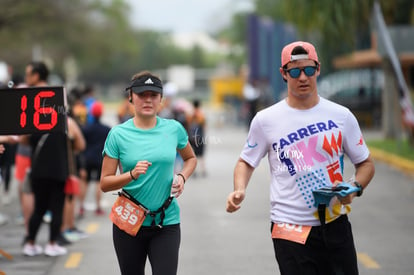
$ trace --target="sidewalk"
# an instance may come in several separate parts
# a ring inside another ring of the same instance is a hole
[[[379,148],[369,147],[372,158],[377,161],[383,162],[392,167],[407,174],[407,175],[414,176],[414,161],[410,160],[380,149]],[[382,139],[382,134],[380,130],[363,130],[365,140],[377,140]]]

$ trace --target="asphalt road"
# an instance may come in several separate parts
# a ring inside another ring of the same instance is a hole
[[[206,158],[208,173],[206,178],[198,177],[189,179],[184,193],[179,199],[182,221],[182,237],[178,275],[202,275],[279,274],[270,237],[269,208],[269,184],[270,176],[265,158],[253,175],[243,207],[237,213],[229,214],[225,212],[225,200],[232,187],[233,169],[246,137],[245,128],[223,127],[210,127],[205,142],[207,147]],[[350,216],[359,259],[360,274],[392,275],[414,275],[414,179],[381,163],[376,163],[376,173],[375,178],[362,197],[355,200]],[[12,261],[0,257],[0,270],[12,275],[40,274],[45,275],[57,274],[61,275],[70,274],[120,274],[112,244],[111,223],[107,216],[96,217],[93,212],[93,198],[91,189],[88,201],[90,210],[84,219],[79,222],[78,227],[85,230],[90,234],[89,238],[75,243],[68,247],[69,251],[68,255],[54,258],[43,256],[28,258],[21,255],[21,243],[24,231],[22,226],[15,225],[13,218],[20,212],[16,197],[11,205],[0,206],[0,212],[8,214],[11,219],[7,225],[0,226],[0,248],[15,256]],[[39,235],[39,243],[43,244],[47,241],[48,228],[44,224]],[[107,193],[103,198],[108,213],[115,196]],[[352,168],[346,161],[346,174],[351,176]],[[152,274],[148,265],[148,274]]]

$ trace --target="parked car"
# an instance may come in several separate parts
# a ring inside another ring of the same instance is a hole
[[[343,70],[332,73],[322,77],[318,83],[318,88],[319,94],[331,100],[349,108],[355,115],[363,127],[380,127],[381,123],[381,106],[382,92],[384,85],[384,75],[382,70],[378,69],[356,69],[354,70]]]

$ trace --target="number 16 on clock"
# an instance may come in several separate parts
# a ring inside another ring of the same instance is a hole
[[[0,89],[0,116],[1,120],[0,127],[0,135],[6,135],[29,134],[51,132],[66,132],[67,127],[65,91],[62,87],[35,87],[31,88],[5,89]]]

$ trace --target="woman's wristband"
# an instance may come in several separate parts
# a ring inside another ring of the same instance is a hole
[[[137,180],[138,179],[134,177],[132,173],[132,170],[128,171],[130,172],[130,176],[133,180]]]
[[[183,174],[179,173],[177,173],[177,175],[182,177],[184,183],[185,185],[186,179]]]

